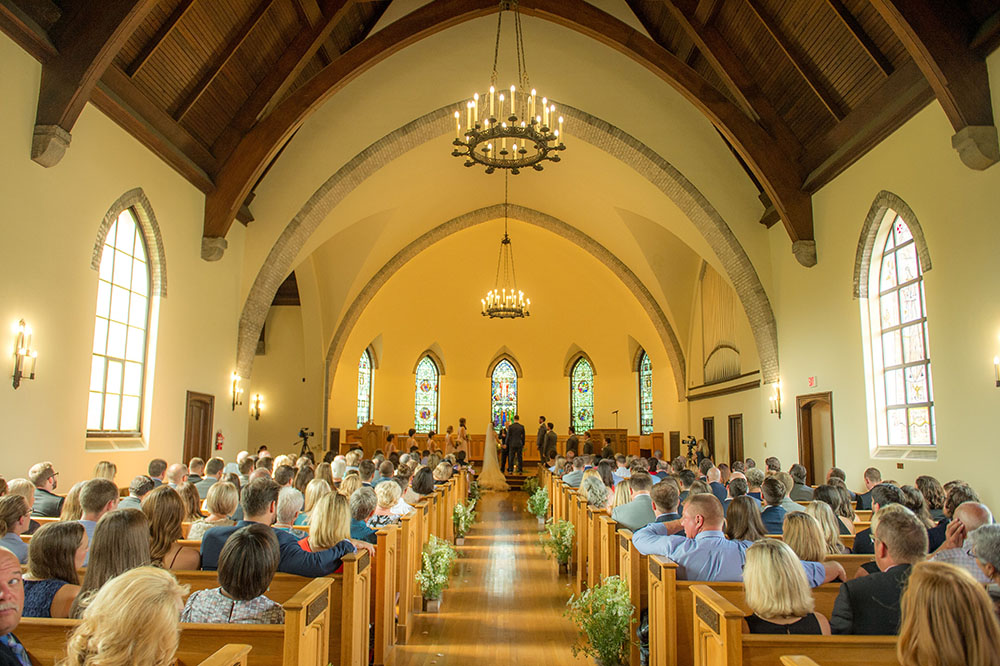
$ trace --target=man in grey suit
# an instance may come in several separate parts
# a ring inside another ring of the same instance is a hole
[[[210,488],[221,479],[225,464],[224,460],[217,457],[213,457],[205,464],[204,477],[195,484],[201,499],[205,499]]]
[[[145,495],[156,487],[151,477],[144,475],[139,475],[134,478],[130,484],[128,497],[121,499],[118,504],[118,509],[130,508],[141,509],[141,500]]]
[[[507,472],[512,473],[516,462],[518,474],[523,472],[523,452],[526,440],[526,435],[524,427],[519,422],[519,415],[515,415],[511,424],[507,430],[507,435],[505,442],[508,452]]]
[[[549,421],[546,425],[547,429],[544,438],[544,448],[542,451],[542,457],[543,461],[549,459],[549,453],[557,453],[557,435],[554,431],[554,424]]]
[[[789,494],[790,499],[796,501],[812,501],[814,492],[812,488],[806,484],[807,474],[807,470],[803,465],[796,463],[790,468],[789,473],[793,480],[793,487]]]
[[[612,518],[619,524],[630,530],[635,531],[657,520],[650,494],[653,485],[652,478],[646,471],[636,471],[629,479],[629,485],[631,501],[615,508],[612,513]]]
[[[584,455],[573,458],[573,470],[562,477],[563,483],[573,488],[579,488],[581,484],[584,472],[585,464],[586,464]]]
[[[542,465],[545,461],[545,439],[548,429],[546,424],[545,415],[539,417],[539,426],[537,434],[537,441],[536,443]]]

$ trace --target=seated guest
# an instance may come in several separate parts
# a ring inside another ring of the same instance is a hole
[[[832,613],[831,626],[835,634],[893,635],[898,632],[900,616],[899,601],[913,565],[927,557],[927,531],[915,515],[897,502],[881,508],[872,516],[875,530],[874,553],[879,572],[847,581],[841,587]],[[878,489],[886,485],[873,487],[872,503],[878,504]]]
[[[772,456],[765,459],[765,471],[768,477],[781,472],[782,467],[779,458]]]
[[[175,489],[182,499],[184,506],[184,521],[191,522],[195,522],[203,518],[201,507],[201,498],[195,485],[190,482],[185,482],[178,485]]]
[[[614,482],[616,484],[622,480],[631,477],[631,471],[627,465],[626,455],[618,454],[614,457],[615,467],[612,471]]]
[[[750,469],[756,468],[756,463],[753,458],[747,457],[744,462],[744,473]]]
[[[280,486],[270,479],[261,478],[254,480],[243,489],[241,504],[244,514],[244,520],[239,522],[233,527],[213,527],[206,532],[201,542],[202,570],[216,570],[221,549],[227,538],[239,528],[252,523],[259,523],[269,527],[274,523]],[[325,576],[340,567],[342,555],[355,552],[354,546],[348,541],[342,539],[326,544],[322,552],[311,552],[304,550],[290,533],[275,529],[281,556],[278,571],[308,577]]]
[[[946,498],[946,494],[941,484],[935,477],[927,475],[922,475],[917,477],[915,484],[927,503],[927,507],[933,519],[938,522],[945,518],[944,511],[944,505]]]
[[[744,632],[756,634],[800,634],[829,635],[831,631],[827,617],[815,612],[814,598],[800,561],[789,545],[777,539],[762,539],[747,548],[743,579],[747,606],[754,612],[744,619]],[[786,516],[795,519],[805,518],[812,520],[800,512]]]
[[[321,497],[333,491],[333,486],[325,480],[317,477],[312,480],[307,486],[304,496],[303,512],[295,519],[294,524],[296,526],[308,525],[312,511]]]
[[[338,487],[346,472],[347,464],[345,460],[342,456],[338,456],[331,462],[331,474],[333,478],[334,487]]]
[[[963,570],[939,562],[922,562],[914,565],[901,602],[901,622],[896,652],[899,663],[914,666],[1000,666],[1000,627],[994,615],[990,599],[981,586]]]
[[[129,495],[119,501],[117,508],[122,509],[126,508],[141,509],[141,499],[150,491],[157,486],[150,477],[143,475],[139,475],[134,478],[129,486]]]
[[[33,511],[33,507],[35,499],[35,486],[27,479],[21,478],[13,479],[8,482],[8,489],[6,494],[20,495],[25,498],[29,509]],[[31,518],[26,534],[34,534],[39,528],[41,524]]]
[[[432,473],[435,485],[444,485],[450,478],[453,471],[452,466],[446,462],[441,462],[434,467]]]
[[[193,484],[196,484],[200,482],[205,469],[205,461],[199,457],[192,457],[188,464],[188,481]]]
[[[360,545],[368,549],[373,549],[372,544],[365,542],[358,542],[351,539],[351,513],[350,500],[341,493],[331,493],[320,500],[314,512],[314,520],[311,525],[309,535],[298,542],[299,546],[305,551],[310,553],[329,552],[331,548],[343,543],[351,543],[356,547]]]
[[[116,509],[119,497],[118,487],[112,482],[105,479],[92,479],[84,483],[79,494],[79,498],[82,511],[80,522],[87,532],[88,538],[92,540],[95,526],[100,518],[107,513]],[[84,566],[86,567],[89,560],[85,560]]]
[[[563,467],[566,461],[565,457],[558,455],[549,460],[550,465],[548,466],[549,472],[554,474]]]
[[[805,512],[798,512],[785,515],[783,530],[783,540],[794,552],[799,559],[806,561],[824,561],[829,554],[818,522]]]
[[[376,530],[382,527],[399,523],[400,516],[392,511],[400,499],[402,494],[401,487],[390,478],[384,483],[379,483],[374,487],[377,503],[374,513],[367,523],[371,529]]]
[[[80,502],[80,493],[86,481],[80,481],[73,485],[65,498],[59,520],[64,521],[77,521],[81,519],[83,511]]]
[[[708,457],[706,456],[699,461],[698,466],[699,475],[698,480],[708,482],[707,476],[708,472],[714,465],[713,461]]]
[[[27,501],[21,495],[6,495],[0,498],[0,532],[3,536],[0,540],[0,545],[10,551],[17,557],[20,564],[26,564],[28,556],[28,545],[22,540],[21,535],[27,531],[30,520],[30,512]]]
[[[722,475],[721,470],[717,467],[710,467],[707,473],[707,481],[712,494],[716,496],[724,504],[728,496],[727,489],[721,481]]]
[[[688,497],[698,494],[713,494],[708,484],[702,480],[696,480],[691,485],[689,490]]]
[[[717,466],[720,472],[721,478],[721,483],[728,488],[728,484],[731,478],[731,474],[732,472],[729,466],[725,463],[719,463]]]
[[[362,486],[350,496],[349,501],[352,519],[350,527],[351,540],[363,541],[373,544],[377,544],[377,532],[367,525],[367,521],[372,517],[377,506],[377,499],[374,490],[368,486]]]
[[[969,553],[975,560],[977,565],[986,577],[991,581],[988,590],[1000,617],[1000,525],[985,525],[970,533],[968,539],[971,547]]]
[[[765,472],[757,467],[748,467],[745,472],[749,488],[747,495],[763,502],[761,486],[765,478]]]
[[[181,615],[181,622],[198,623],[282,624],[284,620],[284,611],[281,605],[264,596],[277,570],[280,559],[280,549],[274,531],[263,525],[254,523],[238,529],[228,538],[219,556],[218,571],[219,587],[196,591],[190,595]]]
[[[209,489],[205,505],[210,514],[192,523],[186,538],[190,540],[200,540],[208,529],[218,526],[232,526],[236,523],[231,518],[237,507],[239,495],[235,486],[228,482],[220,482],[212,485]]]
[[[789,498],[794,501],[811,501],[813,497],[813,489],[806,484],[807,474],[807,470],[803,465],[796,463],[790,468],[789,473],[793,480],[793,487],[789,494]]]
[[[144,566],[129,571],[110,581],[96,594],[82,617],[82,621],[69,636],[64,664],[76,666],[100,666],[112,664],[157,665],[173,663],[180,636],[179,617],[187,587],[180,586],[172,574],[156,567]]]
[[[830,484],[818,486],[814,491],[814,501],[826,503],[832,510],[838,521],[838,533],[844,535],[851,535],[855,533],[854,520],[856,516],[853,508],[854,504],[849,495],[849,491],[844,487]]]
[[[613,464],[611,461],[605,460],[601,460],[597,465],[591,468],[595,470],[602,482],[610,492],[614,490]]]
[[[275,523],[271,526],[275,529],[288,532],[298,540],[308,536],[306,531],[294,529],[294,523],[303,506],[304,500],[302,493],[294,487],[283,487],[279,492],[276,508],[276,514]]]
[[[434,493],[434,483],[433,474],[430,468],[426,467],[422,467],[415,472],[410,482],[409,488],[403,493],[403,500],[408,504],[413,505]]]
[[[399,475],[399,470],[397,470],[397,475],[392,478],[393,482],[400,486],[401,492],[400,497],[395,506],[391,509],[391,513],[400,516],[407,515],[415,510],[414,508],[403,499],[403,494],[409,487],[409,478]],[[405,470],[408,468],[404,465],[400,467]]]
[[[775,475],[765,479],[761,486],[764,503],[764,507],[761,513],[762,521],[768,534],[781,534],[786,511],[781,503],[784,498],[786,489],[779,478]]]
[[[105,479],[113,482],[117,472],[117,467],[114,462],[102,460],[97,463],[94,470],[93,478],[101,479]]]
[[[749,486],[747,481],[743,476],[731,478],[727,491],[729,496],[724,503],[724,508],[728,513],[728,508],[732,500],[741,496],[747,496],[758,508],[759,512],[761,509],[761,501],[748,495]]]
[[[374,483],[375,486],[379,485],[390,480],[395,472],[395,464],[390,460],[386,460],[380,464],[378,470],[378,476]],[[462,456],[456,456],[460,468],[465,466],[464,455]]]
[[[736,498],[731,501],[725,515],[725,538],[735,541],[748,541],[753,542],[765,537],[767,533],[761,518],[760,509],[751,497],[745,495]]]
[[[587,470],[580,486],[580,490],[586,497],[589,506],[599,510],[607,510],[610,501],[612,497],[612,493],[605,485],[596,469]]]
[[[358,466],[359,475],[361,478],[363,485],[370,486],[373,484],[377,468],[376,464],[371,460],[362,460]],[[451,466],[449,465],[449,477],[450,479]]]
[[[978,494],[967,484],[960,482],[949,484],[946,494],[946,498],[943,511],[945,516],[935,527],[928,529],[929,547],[929,552],[933,553],[944,543],[947,537],[947,527],[955,511],[962,504],[966,502],[980,502]]]
[[[939,521],[933,519],[930,514],[925,500],[919,490],[915,486],[907,485],[903,485],[899,487],[903,495],[903,500],[902,504],[911,510],[921,521],[929,529],[935,527]]]
[[[24,648],[13,632],[21,621],[24,598],[21,567],[15,555],[4,548],[0,547],[0,603],[5,610],[0,615],[0,664],[7,666],[31,666],[31,662]]]
[[[256,458],[252,456],[248,456],[238,463],[238,467],[241,487],[249,483],[250,479],[249,477],[253,470],[256,462]]]
[[[338,492],[349,498],[356,490],[362,487],[362,483],[357,470],[352,470],[347,473],[341,483],[338,489]],[[429,473],[431,471],[429,467],[428,469]]]
[[[873,517],[881,508],[894,504],[903,504],[903,494],[899,488],[889,484],[878,484],[869,491],[870,496],[868,501],[873,508]],[[872,528],[870,527],[857,533],[852,550],[854,554],[873,554],[875,550],[872,535]]]
[[[827,503],[820,501],[813,501],[806,508],[804,513],[814,518],[819,526],[827,554],[846,554],[850,552],[839,539],[839,529],[842,524],[834,514],[832,509]]]
[[[316,466],[314,480],[321,480],[326,482],[331,490],[334,488],[334,483],[331,469],[331,463],[327,462],[322,462]],[[308,491],[309,484],[306,487]]]
[[[613,514],[614,509],[619,506],[623,506],[631,501],[630,488],[630,479],[623,479],[614,486],[609,504],[610,510]]]
[[[187,570],[197,570],[200,565],[200,556],[197,549],[180,545],[178,541],[183,538],[184,503],[177,491],[167,486],[160,486],[147,494],[142,503],[142,509],[149,522],[150,530],[150,555],[152,564],[166,569]]]
[[[189,477],[187,467],[180,463],[176,463],[169,466],[166,471],[167,485],[176,489],[181,484],[187,481]]]
[[[653,486],[652,479],[648,473],[640,471],[629,475],[629,502],[615,507],[612,512],[612,518],[625,528],[634,531],[656,520],[656,516],[653,510],[650,492]]]
[[[88,551],[89,563],[79,592],[70,609],[70,617],[79,619],[92,598],[107,581],[131,569],[151,564],[149,549],[149,523],[143,511],[132,509],[123,509],[106,514],[98,522]]]
[[[781,506],[785,509],[786,513],[800,512],[804,510],[803,505],[799,504],[790,498],[789,494],[794,485],[794,481],[790,474],[779,470],[772,475],[781,481],[785,494],[781,502]]]
[[[951,521],[947,527],[947,537],[945,542],[930,559],[934,561],[949,563],[964,569],[970,573],[977,582],[984,585],[992,582],[971,554],[972,544],[968,538],[969,534],[983,526],[992,524],[993,518],[989,509],[984,504],[973,502],[966,502],[956,507]]]
[[[89,542],[86,532],[79,522],[54,522],[43,525],[32,538],[28,558],[27,574],[23,581],[24,593],[24,617],[57,618],[68,618],[71,607],[81,588],[77,570],[82,567],[88,550]]]
[[[309,464],[307,458],[303,458],[307,463],[303,466],[298,468],[293,479],[291,486],[304,496],[304,493],[308,485],[315,477],[315,472],[313,467]]]
[[[722,531],[723,521],[723,511],[721,503],[712,494],[698,494],[690,497],[684,507],[681,523],[684,534],[670,535],[667,523],[652,523],[634,533],[632,541],[639,553],[646,555],[658,555],[669,558],[678,564],[678,579],[685,580],[738,582],[742,580],[746,551],[752,541],[728,541]],[[811,587],[845,577],[844,568],[837,562],[802,562],[807,578]]]
[[[34,465],[29,469],[28,478],[35,487],[35,501],[32,511],[32,517],[40,517],[59,518],[61,514],[64,498],[52,492],[57,488],[58,482],[57,478],[58,474],[53,468],[52,463],[46,461]]]
[[[872,489],[882,483],[882,479],[880,471],[877,468],[871,467],[866,469],[863,476],[866,492],[857,495],[857,501],[856,510],[874,510],[871,494]]]
[[[209,489],[222,478],[225,467],[225,461],[217,457],[213,457],[207,461],[204,467],[204,475],[199,481],[193,482],[201,500],[207,499]]]
[[[572,488],[578,488],[580,485],[586,465],[586,456],[580,456],[572,460],[572,471],[563,475],[562,478],[562,482],[566,485]]]
[[[165,475],[168,465],[165,460],[159,458],[155,458],[150,461],[147,467],[147,475],[152,481],[155,487],[165,484]],[[125,507],[128,508],[135,508],[133,507]]]
[[[687,469],[683,469],[677,476],[681,492],[680,493],[680,501],[681,503],[685,502],[690,492],[691,486],[698,480],[693,470]]]

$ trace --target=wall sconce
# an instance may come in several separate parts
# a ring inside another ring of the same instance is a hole
[[[241,377],[235,373],[232,373],[232,408],[234,412],[238,405],[242,405],[242,398],[243,390],[240,385]]]
[[[996,385],[1000,389],[1000,357],[994,357],[994,365]]]
[[[770,403],[770,414],[776,414],[780,420],[782,412],[781,409],[781,383],[780,381],[772,386],[772,395],[769,399]]]
[[[22,379],[34,380],[37,357],[37,351],[31,348],[32,330],[22,318],[16,328],[16,336],[14,346],[14,364],[12,385],[15,390],[20,386]]]
[[[254,416],[255,420],[259,420],[261,411],[262,404],[262,400],[261,395],[258,393],[254,395],[251,401],[250,413]]]

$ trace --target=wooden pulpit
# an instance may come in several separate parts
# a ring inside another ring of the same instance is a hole
[[[358,431],[360,438],[360,444],[364,451],[364,457],[368,459],[372,458],[376,450],[381,449],[384,451],[386,439],[390,431],[389,427],[369,422],[363,425]]]
[[[628,455],[628,433],[627,429],[599,429],[591,428],[590,431],[595,447],[595,453],[600,452],[605,445],[605,437],[610,438],[611,442],[610,446],[616,454]]]

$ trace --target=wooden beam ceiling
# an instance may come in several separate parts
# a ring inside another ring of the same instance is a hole
[[[885,77],[890,76],[895,68],[864,30],[858,21],[841,0],[827,0],[827,2],[838,18],[852,36],[876,65]]]
[[[134,77],[153,55],[193,5],[195,0],[182,0],[145,46],[139,54],[127,68],[126,73],[130,78]]]

